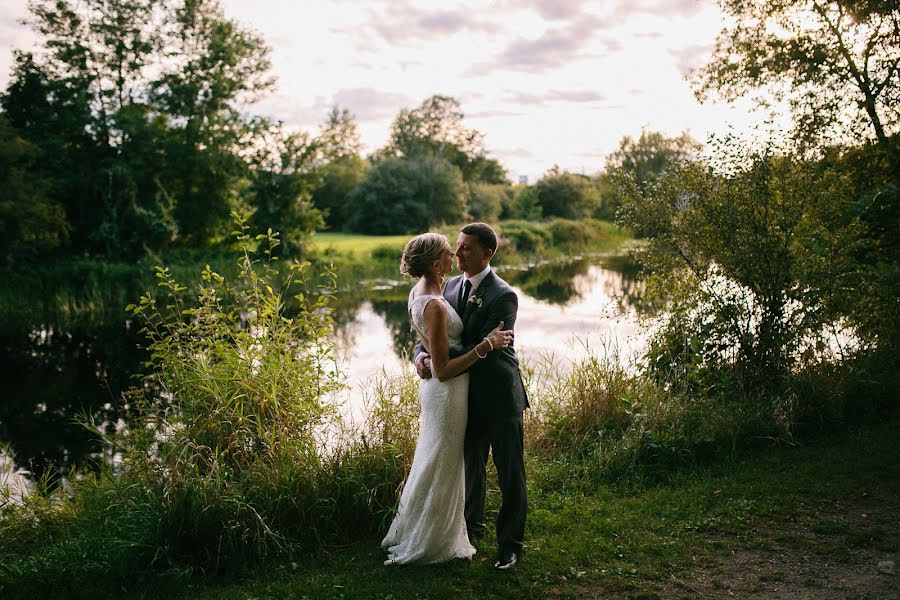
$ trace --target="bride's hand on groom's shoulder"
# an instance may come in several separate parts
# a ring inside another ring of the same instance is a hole
[[[421,379],[430,379],[432,376],[430,355],[426,353],[421,353],[416,357],[415,362],[416,371]]]

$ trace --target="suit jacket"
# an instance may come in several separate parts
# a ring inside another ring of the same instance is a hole
[[[519,415],[529,406],[514,347],[510,347],[488,353],[487,358],[478,360],[469,370],[470,378],[468,401],[469,422],[481,422]],[[458,276],[449,280],[443,290],[444,297],[461,317],[464,325],[461,351],[451,349],[451,358],[466,353],[483,340],[500,322],[504,320],[504,329],[514,329],[517,315],[518,299],[511,287],[491,270],[472,293],[465,307],[458,306],[459,294],[464,276]],[[420,340],[414,355],[425,351]]]

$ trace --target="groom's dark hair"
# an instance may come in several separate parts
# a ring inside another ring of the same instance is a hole
[[[476,236],[482,248],[491,250],[492,253],[495,254],[499,244],[499,237],[493,228],[488,224],[481,222],[477,222],[466,225],[460,229],[461,233]]]

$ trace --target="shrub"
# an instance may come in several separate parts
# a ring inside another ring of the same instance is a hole
[[[552,235],[542,224],[525,221],[505,221],[500,228],[501,242],[501,256],[506,253],[513,254],[543,254],[552,243]]]

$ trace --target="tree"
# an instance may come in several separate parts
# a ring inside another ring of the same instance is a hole
[[[327,226],[335,230],[344,228],[348,218],[347,210],[349,195],[365,178],[370,164],[360,156],[362,146],[356,123],[347,109],[340,110],[336,105],[331,111],[325,123],[321,126],[317,142],[320,148],[321,176],[320,183],[312,193],[313,204],[322,212]]]
[[[604,218],[614,218],[622,201],[620,190],[615,182],[625,177],[631,179],[640,189],[645,190],[655,181],[671,170],[677,169],[683,163],[698,157],[702,145],[685,132],[678,137],[670,138],[659,132],[642,130],[640,137],[636,139],[629,136],[623,137],[617,149],[607,157],[606,172],[600,179],[598,188],[601,195],[597,216]]]
[[[117,128],[115,118],[121,108],[145,98],[148,66],[153,63],[163,41],[158,32],[165,18],[158,0],[88,0],[81,2],[66,0],[35,0],[28,5],[34,17],[29,21],[44,38],[44,46],[48,52],[43,64],[51,79],[63,83],[65,88],[84,96],[90,117],[90,133],[103,146],[115,146],[121,139],[121,131]]]
[[[323,159],[328,161],[356,157],[360,156],[362,149],[362,143],[359,135],[358,128],[353,116],[348,109],[341,109],[337,106],[333,106],[325,122],[320,128],[320,132],[317,138],[320,146]]]
[[[469,185],[468,206],[468,212],[472,220],[491,223],[499,220],[503,205],[512,191],[509,185],[475,183]]]
[[[176,216],[185,236],[197,243],[205,243],[224,233],[229,219],[234,189],[246,175],[246,164],[238,154],[242,148],[253,145],[252,132],[240,107],[245,103],[254,101],[273,87],[274,81],[270,75],[269,48],[259,35],[224,17],[220,6],[216,0],[189,0],[175,9],[164,31],[166,46],[166,63],[171,65],[150,86],[151,105],[171,117],[177,134],[168,150],[171,157],[177,197]]]
[[[720,32],[711,62],[694,74],[697,95],[702,101],[714,92],[731,101],[753,90],[766,90],[773,98],[787,100],[795,118],[798,138],[807,143],[815,143],[831,132],[856,141],[872,137],[890,150],[896,169],[900,170],[896,142],[890,139],[900,126],[900,67],[900,11],[896,2],[889,0],[719,0],[731,23]],[[762,106],[769,100],[762,94],[757,100]]]
[[[501,183],[506,181],[505,169],[495,160],[487,158],[483,144],[483,134],[473,129],[467,129],[463,123],[464,114],[458,101],[449,96],[435,95],[428,98],[418,107],[412,110],[402,109],[392,124],[389,143],[378,155],[414,158],[425,156],[432,156],[448,161],[459,169],[465,182],[482,181],[488,183]]]
[[[578,219],[591,216],[599,204],[600,200],[598,191],[591,180],[585,176],[562,171],[557,167],[553,167],[533,186],[538,204],[544,217],[551,217],[556,216],[569,219]]]
[[[344,229],[349,218],[350,198],[353,191],[365,180],[370,169],[370,163],[358,156],[348,156],[332,160],[321,169],[321,182],[312,193],[312,201],[315,207],[323,213],[325,225],[329,228],[335,230]]]
[[[854,325],[857,342],[886,348],[895,358],[897,337],[897,302],[885,301],[898,293],[897,236],[893,233],[893,249],[883,248],[863,218],[868,209],[848,200],[859,196],[866,204],[881,203],[885,214],[896,222],[896,200],[881,200],[870,182],[862,189],[846,158],[811,161],[776,148],[755,149],[737,139],[716,141],[713,163],[687,162],[642,190],[633,180],[626,186],[621,216],[626,225],[649,236],[642,255],[654,272],[651,295],[668,298],[662,326],[651,342],[648,366],[677,385],[715,382],[721,371],[729,368],[752,391],[776,388],[793,372],[830,357],[832,326]],[[887,169],[877,168],[883,178]]]
[[[248,161],[257,143],[251,117],[246,117],[244,105],[272,87],[267,48],[260,37],[225,18],[216,0],[187,0],[178,4],[152,0],[36,0],[30,4],[32,25],[43,37],[43,51],[33,54],[17,53],[12,81],[1,102],[13,126],[46,157],[36,167],[50,184],[47,195],[64,206],[72,229],[72,250],[128,256],[159,249],[177,238],[198,245],[214,241],[226,231],[229,212],[241,202],[240,193],[249,175]]]
[[[37,62],[33,54],[16,51],[10,84],[0,98],[0,106],[9,124],[24,141],[33,148],[34,154],[40,156],[40,160],[27,161],[26,171],[30,180],[42,182],[47,199],[62,207],[69,227],[68,243],[76,249],[83,250],[89,245],[88,234],[97,227],[100,211],[93,192],[94,178],[93,173],[100,149],[88,132],[91,116],[85,91],[52,78],[46,67]]]
[[[4,116],[0,114],[0,188],[4,189],[0,202],[0,256],[10,261],[20,258],[31,258],[45,254],[60,246],[68,235],[69,225],[61,206],[46,196],[47,184],[40,179],[32,176],[32,167],[37,158],[37,149],[17,134]]]
[[[312,192],[319,184],[321,176],[316,161],[320,148],[317,141],[302,133],[285,133],[280,126],[260,127],[267,132],[257,154],[252,161],[253,165],[249,190],[250,203],[255,209],[250,224],[255,231],[279,231],[282,250],[289,255],[298,255],[311,233],[323,227],[324,223],[321,212],[313,206],[310,199]]]
[[[461,221],[465,214],[465,198],[466,188],[458,169],[447,161],[436,157],[426,156],[414,159],[388,158],[377,163],[366,178],[351,194],[348,209],[349,213],[348,226],[352,231],[370,234],[420,233],[436,225]]]

